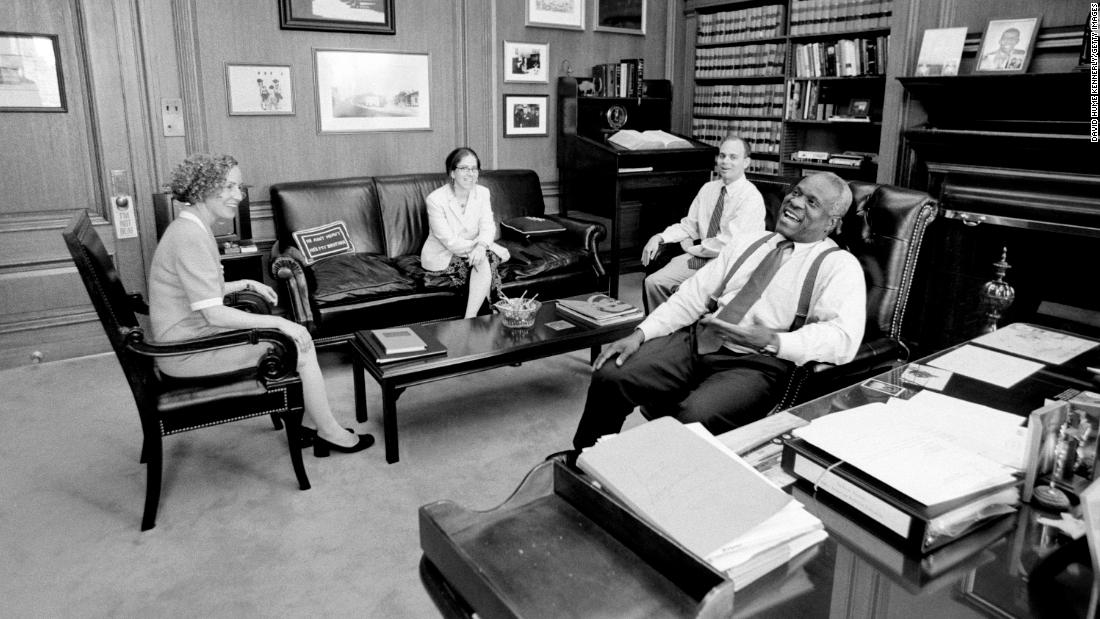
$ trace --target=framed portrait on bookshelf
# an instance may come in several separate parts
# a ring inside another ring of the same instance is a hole
[[[925,29],[915,71],[915,76],[957,76],[967,32],[967,27],[954,27],[949,28]]]
[[[548,107],[549,95],[530,95],[504,94],[504,137],[521,137],[548,136]]]
[[[380,51],[349,49],[315,49],[314,56],[319,133],[347,133],[383,131],[429,130],[430,124],[429,53]]]
[[[646,8],[647,0],[595,0],[595,31],[642,35],[646,34]]]
[[[394,0],[380,0],[368,2],[348,2],[308,0],[279,0],[280,27],[284,29],[385,34],[395,34]]]
[[[526,0],[525,26],[530,27],[555,28],[577,30],[584,30],[585,10],[585,0]]]
[[[848,106],[848,115],[854,118],[864,118],[870,116],[870,109],[871,101],[868,99],[851,99]]]
[[[242,64],[225,63],[228,115],[294,115],[294,102],[290,71],[291,67],[287,65]]]
[[[548,83],[549,51],[549,43],[524,43],[504,41],[503,65],[504,82]]]
[[[1025,73],[1031,58],[1042,16],[1023,18],[991,20],[988,24],[979,47],[978,59],[975,73]]]
[[[8,32],[0,32],[0,112],[67,112],[64,84],[61,69],[58,35]]]

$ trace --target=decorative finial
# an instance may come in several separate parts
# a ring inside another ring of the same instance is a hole
[[[980,295],[985,311],[986,320],[981,329],[981,333],[989,333],[997,330],[997,321],[1001,318],[1002,314],[1014,301],[1015,293],[1013,287],[1003,280],[1007,270],[1012,267],[1007,261],[1007,247],[1003,247],[1000,259],[993,264],[995,275],[994,279],[983,284]]]

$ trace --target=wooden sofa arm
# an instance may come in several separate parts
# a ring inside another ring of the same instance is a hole
[[[600,242],[606,238],[607,234],[606,227],[601,223],[559,215],[543,215],[542,217],[555,222],[566,228],[567,233],[574,237],[589,252],[593,259],[593,266],[598,276],[604,276],[606,272],[600,259],[598,247]]]
[[[295,247],[282,248],[277,244],[272,247],[270,266],[272,276],[278,281],[282,282],[288,301],[292,320],[304,326],[312,333],[315,328],[315,322],[310,303],[308,286],[303,267],[305,261],[299,249]]]

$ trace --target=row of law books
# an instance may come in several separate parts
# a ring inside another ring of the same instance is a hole
[[[697,48],[695,52],[695,79],[716,79],[765,76],[774,76],[779,77],[783,76],[786,54],[786,43],[764,43],[722,48]]]
[[[643,316],[642,310],[633,305],[601,293],[594,294],[584,294],[562,299],[556,300],[556,311],[561,315],[572,321],[594,327],[614,325],[640,320]]]
[[[795,45],[793,49],[794,76],[798,78],[827,77],[849,77],[886,74],[888,58],[889,35],[815,42]]]
[[[697,45],[703,45],[733,43],[756,39],[782,36],[786,9],[784,5],[775,4],[730,11],[723,11],[715,13],[703,13],[699,15],[696,39]]]
[[[790,35],[817,34],[883,28],[889,28],[892,11],[892,0],[792,0],[790,14]]]
[[[747,142],[751,151],[756,154],[779,154],[782,137],[782,122],[773,120],[735,119],[692,118],[692,135],[699,140],[717,146],[724,137],[731,132],[735,133]]]
[[[779,116],[783,114],[785,93],[783,84],[743,84],[735,85],[728,84],[711,86],[701,85],[695,88],[693,114],[699,116]]]
[[[594,65],[592,69],[592,74],[596,96],[617,97],[641,97],[645,95],[644,84],[645,63],[643,58],[623,59],[616,63],[605,63]]]

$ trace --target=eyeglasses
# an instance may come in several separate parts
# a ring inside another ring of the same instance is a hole
[[[459,165],[461,166],[456,166],[455,170],[457,171],[473,173],[479,173],[480,169],[476,166],[465,166]]]

